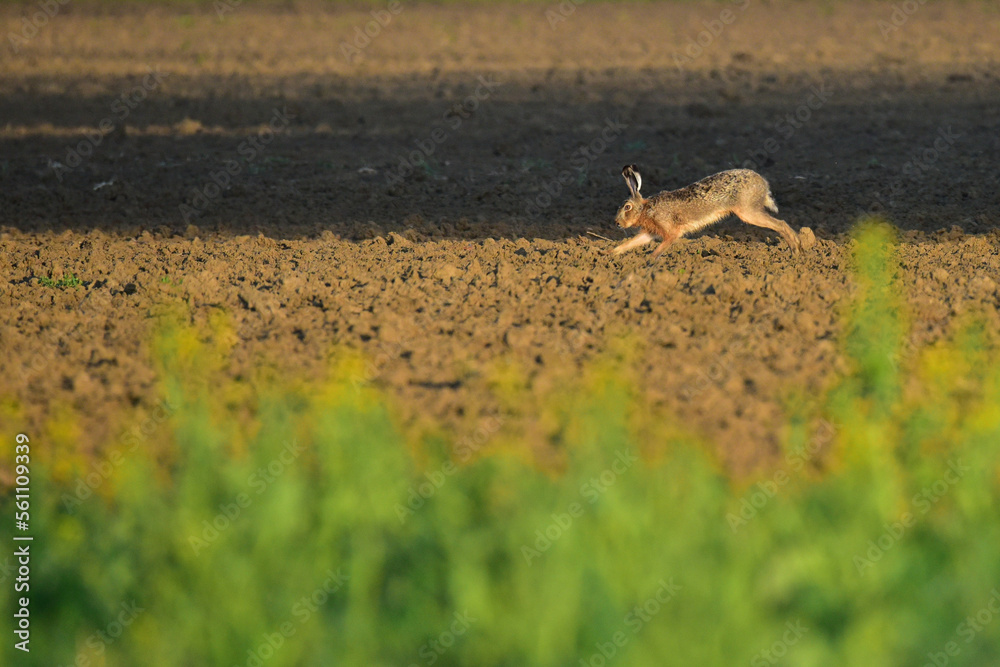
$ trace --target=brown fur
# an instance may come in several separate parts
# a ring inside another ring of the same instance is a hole
[[[626,166],[622,172],[633,195],[620,207],[615,221],[622,228],[640,227],[648,236],[658,236],[664,239],[654,252],[657,257],[675,240],[713,224],[733,213],[746,223],[776,231],[781,235],[794,253],[799,253],[799,237],[785,222],[769,215],[766,210],[778,211],[766,180],[756,172],[744,168],[720,172],[678,190],[662,192],[647,199],[640,195],[641,177],[633,166]],[[649,241],[641,235],[614,248],[616,255]]]
[[[647,213],[640,211],[636,223],[636,225],[648,233],[659,236],[662,236],[665,230],[658,224],[654,218],[650,217]]]

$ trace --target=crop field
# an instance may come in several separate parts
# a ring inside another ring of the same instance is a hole
[[[584,665],[984,665],[1000,663],[1000,15],[995,2],[585,2],[467,3],[85,2],[0,3],[0,532],[0,609],[24,633],[18,610],[30,609],[30,639],[5,631],[2,665]],[[637,164],[647,197],[729,168],[751,168],[767,178],[783,220],[801,233],[802,253],[793,256],[778,234],[728,218],[652,256],[653,245],[618,256],[607,252],[630,235],[613,221],[629,192],[620,172]],[[30,588],[21,591],[16,548],[31,533]]]

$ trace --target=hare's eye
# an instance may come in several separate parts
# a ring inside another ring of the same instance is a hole
[[[630,204],[626,204],[624,208],[625,211],[628,211],[632,209],[632,205]]]

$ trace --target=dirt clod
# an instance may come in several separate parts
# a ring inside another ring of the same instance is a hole
[[[803,250],[807,250],[813,248],[816,244],[816,239],[812,230],[808,227],[802,227],[798,232],[800,244]]]

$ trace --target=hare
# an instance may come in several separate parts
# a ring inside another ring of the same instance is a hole
[[[640,195],[642,178],[634,165],[626,165],[622,171],[631,195],[616,214],[616,223],[623,228],[639,227],[644,231],[613,249],[615,256],[647,244],[657,235],[663,239],[652,255],[657,257],[679,238],[713,224],[730,214],[734,214],[746,223],[773,230],[782,235],[795,255],[800,251],[799,236],[783,221],[770,216],[765,210],[778,211],[766,180],[756,172],[746,169],[729,170],[714,174],[681,189],[662,192],[647,199]]]

